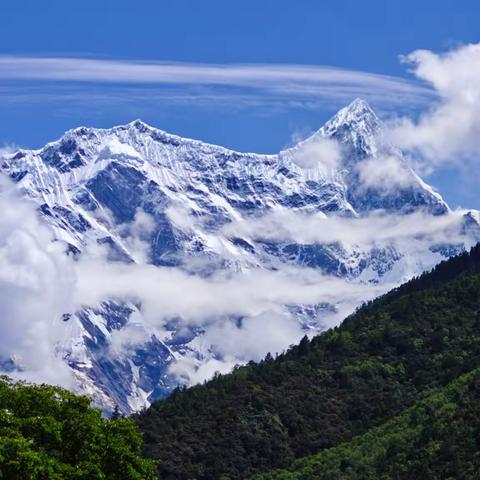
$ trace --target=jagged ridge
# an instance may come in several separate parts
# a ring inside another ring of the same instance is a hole
[[[280,209],[304,213],[323,212],[326,216],[360,217],[379,210],[397,214],[425,211],[432,215],[449,215],[449,210],[442,198],[416,176],[404,162],[400,152],[384,140],[381,122],[365,101],[356,100],[342,110],[314,135],[297,146],[274,155],[242,153],[169,134],[138,121],[111,129],[77,128],[39,150],[22,150],[2,160],[2,170],[18,183],[19,189],[38,203],[39,209],[59,240],[65,242],[73,254],[81,254],[91,242],[108,246],[110,260],[130,262],[138,261],[138,255],[129,244],[130,228],[140,210],[153,218],[153,227],[142,234],[142,241],[148,245],[148,261],[155,265],[180,268],[203,276],[217,270],[280,269],[287,265],[306,266],[352,281],[396,284],[472,243],[478,229],[475,213],[465,219],[465,243],[427,246],[425,252],[400,251],[394,246],[371,249],[345,248],[340,244],[301,244],[283,241],[267,242],[260,239],[225,235],[222,227],[234,221],[256,217]],[[126,303],[108,302],[68,316],[69,334],[61,350],[88,393],[107,408],[115,403],[125,412],[135,410],[168,393],[178,381],[169,375],[168,365],[184,354],[194,355],[198,365],[216,353],[200,347],[196,341],[197,331],[186,332],[173,321],[166,324],[170,333],[162,335],[144,321],[137,305]],[[377,186],[361,187],[358,166],[364,161],[383,156],[394,157],[409,179],[405,185],[387,190]],[[341,163],[336,171],[326,174],[322,164],[304,169],[297,160],[298,150],[315,144],[319,138],[333,139],[341,146]],[[105,357],[113,330],[123,329],[133,314],[145,332],[145,343],[121,358]],[[335,305],[288,306],[304,326],[317,331],[325,327],[325,319]],[[200,263],[202,270],[193,270]]]

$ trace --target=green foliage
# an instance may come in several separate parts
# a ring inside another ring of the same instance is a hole
[[[245,478],[255,473],[288,466],[296,459],[332,449],[381,425],[413,405],[431,389],[442,388],[463,374],[480,366],[480,246],[470,252],[442,264],[433,271],[362,307],[339,327],[328,331],[310,341],[306,339],[275,359],[270,356],[257,365],[252,362],[228,375],[218,376],[205,384],[181,391],[177,390],[170,398],[157,403],[136,418],[145,438],[145,453],[158,461],[158,473],[163,480]],[[435,451],[437,443],[420,443],[421,449]]]
[[[135,424],[129,419],[103,419],[99,410],[90,407],[90,401],[85,397],[76,396],[59,388],[44,385],[36,386],[12,382],[5,377],[0,377],[0,480],[148,480],[156,478],[154,463],[141,457],[142,441]]]
[[[422,479],[435,480],[451,479],[464,480],[479,478],[480,464],[480,369],[476,369],[448,386],[429,393],[427,397],[380,427],[371,430],[347,443],[325,450],[318,454],[295,462],[288,469],[255,475],[252,480],[414,480]]]

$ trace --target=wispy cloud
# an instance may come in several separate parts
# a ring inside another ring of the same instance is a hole
[[[415,240],[420,240],[428,245],[437,243],[462,242],[463,238],[458,228],[465,211],[452,212],[450,215],[434,216],[421,211],[407,215],[391,214],[380,211],[360,218],[349,218],[337,216],[328,216],[321,212],[307,214],[286,209],[282,207],[278,207],[266,214],[255,218],[242,218],[225,226],[223,230],[226,235],[233,237],[239,236],[245,238],[264,241],[294,242],[300,244],[326,244],[339,243],[350,249],[359,247],[365,249],[380,248],[407,240],[410,244]]]
[[[243,96],[256,95],[294,99],[334,99],[343,101],[358,96],[389,104],[407,103],[416,105],[432,99],[433,90],[418,83],[398,77],[326,66],[283,64],[211,64],[177,63],[79,58],[0,56],[0,82],[5,82],[22,80],[33,82],[58,82],[75,84],[76,92],[89,93],[84,90],[79,89],[79,85],[88,84],[144,87],[138,92],[146,92],[145,87],[156,87],[157,95],[159,90],[165,88],[175,88],[193,97],[228,98],[232,95],[232,88],[238,95],[241,91]],[[197,87],[204,87],[199,91],[191,91]]]

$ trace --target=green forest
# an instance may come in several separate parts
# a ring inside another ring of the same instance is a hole
[[[241,479],[260,474],[257,478],[364,478],[476,478],[473,472],[478,464],[478,423],[469,420],[478,418],[478,374],[475,369],[480,368],[480,246],[470,252],[442,263],[434,270],[363,306],[339,326],[309,340],[305,337],[300,343],[274,359],[270,354],[259,364],[250,363],[228,375],[218,376],[202,385],[175,391],[171,397],[156,403],[135,418],[144,436],[145,454],[158,462],[158,471],[160,479]],[[453,473],[449,476],[435,476],[435,462],[441,460]],[[440,437],[451,427],[453,444]],[[325,466],[330,467],[331,474],[321,477],[318,472]],[[418,469],[425,459],[426,474],[422,477]],[[460,403],[455,392],[469,392]],[[439,405],[438,418],[431,411],[431,405]],[[399,438],[398,445],[390,446],[395,435]]]
[[[153,462],[141,457],[142,439],[135,425],[129,418],[103,419],[100,410],[91,408],[89,398],[74,395],[62,389],[45,385],[37,386],[11,382],[7,377],[0,377],[0,479],[5,480],[151,480],[157,478]]]
[[[476,369],[443,388],[435,389],[412,406],[380,427],[375,428],[347,443],[325,450],[318,454],[296,461],[288,468],[254,476],[252,480],[306,480],[310,479],[325,480],[410,480],[426,479],[431,480],[472,480],[480,477],[480,369]]]

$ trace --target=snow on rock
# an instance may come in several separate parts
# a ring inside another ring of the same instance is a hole
[[[242,153],[169,134],[139,121],[110,129],[77,128],[39,150],[21,150],[3,159],[1,169],[18,184],[19,190],[36,202],[43,217],[53,229],[57,238],[67,244],[71,252],[81,255],[89,244],[99,244],[108,249],[110,259],[127,263],[144,258],[153,265],[179,268],[200,275],[208,275],[217,270],[281,269],[291,265],[316,269],[351,282],[378,285],[396,285],[480,239],[479,212],[452,213],[441,197],[409,168],[400,152],[385,139],[381,122],[366,102],[356,99],[305,141],[276,155]],[[161,332],[146,324],[138,305],[117,300],[94,305],[63,317],[68,326],[66,337],[58,349],[78,378],[79,388],[107,410],[117,404],[125,414],[137,410],[168,394],[178,383],[169,368],[175,360],[192,351],[199,366],[212,358],[212,351],[199,340],[203,332],[181,329],[174,320]],[[329,244],[315,243],[306,244],[280,238],[273,240],[227,235],[224,227],[235,222],[245,222],[282,209],[291,212],[309,214],[322,212],[325,217],[362,218],[379,211],[398,216],[421,212],[430,217],[458,215],[462,241],[440,243],[427,239],[380,245],[360,246],[348,242],[348,237]],[[332,323],[335,304],[285,306],[306,329],[315,332]],[[119,354],[113,346],[129,327],[141,333],[137,342]],[[384,161],[395,170],[396,179],[383,174],[378,182],[374,173],[383,167]],[[314,157],[318,153],[335,159],[327,165]],[[306,155],[309,164],[299,162],[299,155]]]

